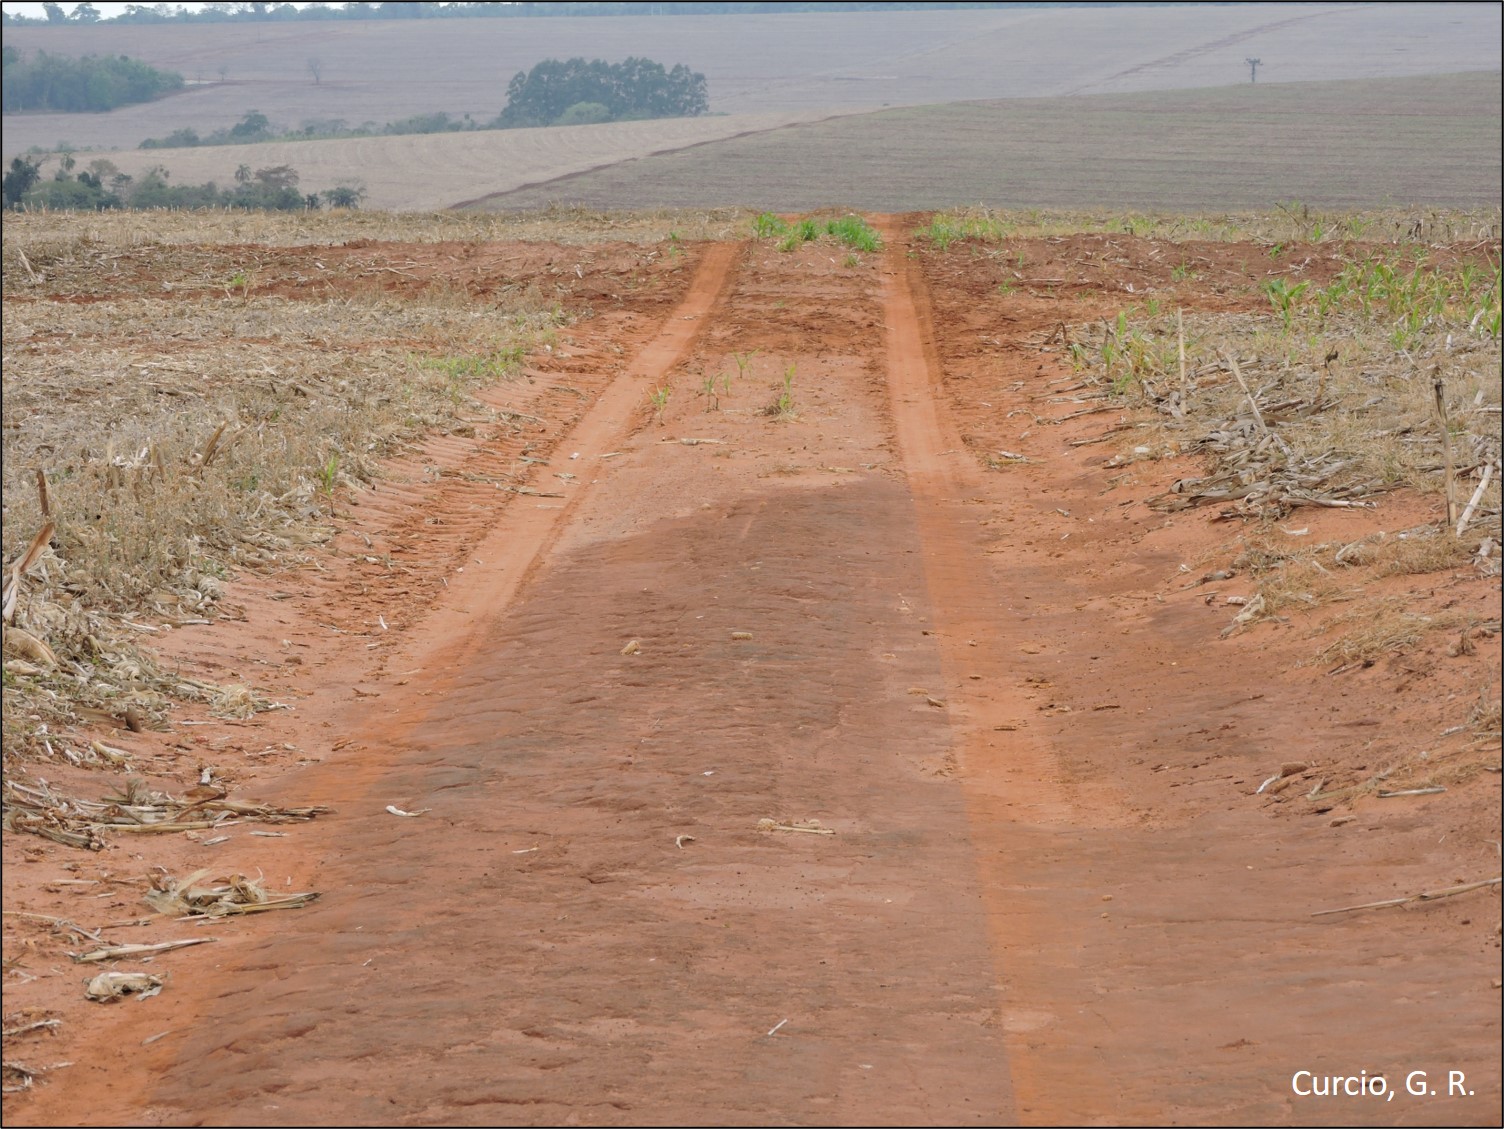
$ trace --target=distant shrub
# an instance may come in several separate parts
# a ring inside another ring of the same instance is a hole
[[[351,131],[347,121],[343,119],[309,119],[302,123],[296,135],[309,138],[326,138],[337,137],[349,134]]]
[[[117,196],[105,190],[101,184],[86,173],[77,178],[57,179],[41,182],[30,191],[25,198],[28,205],[53,210],[99,211],[120,207],[121,202]]]
[[[231,142],[238,143],[251,142],[265,139],[272,131],[270,120],[259,111],[252,109],[241,120],[229,129],[228,136]]]
[[[146,149],[186,147],[195,147],[202,143],[198,133],[191,128],[183,128],[173,132],[163,139],[145,139],[140,143],[139,148]]]
[[[365,190],[347,185],[333,188],[323,192],[323,201],[330,209],[357,209],[365,196]]]
[[[433,112],[413,116],[389,123],[381,129],[381,133],[389,135],[428,134],[443,132],[459,131],[473,127],[465,122],[451,118],[447,112]]]
[[[40,178],[40,161],[18,156],[13,159],[9,170],[4,174],[3,183],[4,206],[8,209],[17,207]]]
[[[599,102],[578,102],[566,109],[553,124],[560,126],[565,126],[602,123],[610,121],[612,116],[609,107]]]

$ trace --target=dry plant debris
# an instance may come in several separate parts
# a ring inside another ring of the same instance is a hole
[[[7,1016],[4,1020],[3,1037],[10,1038],[40,1030],[54,1030],[62,1023],[59,1019],[52,1017],[39,1018],[26,1011]]]
[[[998,393],[1028,390],[1027,374],[992,354],[1010,337],[1027,342],[1071,367],[1006,415],[1008,432],[963,437],[982,466],[999,470],[1002,435],[1016,433],[1036,458],[1056,443],[1107,449],[1092,463],[1110,471],[1104,494],[1163,515],[1154,527],[1221,527],[1222,544],[1182,566],[1181,590],[1212,584],[1198,598],[1227,612],[1211,633],[1260,641],[1279,625],[1312,639],[1303,662],[1333,677],[1385,663],[1378,676],[1409,689],[1451,657],[1477,655],[1486,661],[1454,665],[1449,673],[1476,672],[1477,704],[1460,692],[1426,705],[1440,714],[1436,740],[1359,765],[1334,757],[1324,775],[1266,781],[1265,802],[1318,813],[1386,791],[1431,795],[1498,768],[1497,578],[1500,558],[1500,221],[1493,208],[1485,214],[1322,217],[1297,212],[1268,217],[1121,217],[1121,223],[1069,221],[1048,235],[1049,216],[971,210],[934,217],[930,268],[985,308],[1025,327],[1004,332],[973,316],[977,338],[949,345],[960,373],[1026,378],[957,395],[989,410]],[[1085,310],[1070,325],[1052,315],[1059,309]],[[965,242],[942,255],[947,239]]]
[[[93,963],[125,957],[150,955],[196,945],[213,942],[218,939],[211,937],[201,937],[174,941],[146,944],[127,944],[110,946],[87,953],[77,954],[70,954],[76,963]]]
[[[835,835],[834,830],[821,826],[818,819],[792,820],[781,821],[766,817],[758,820],[757,829],[762,832],[785,832],[824,835]]]
[[[223,615],[224,582],[239,571],[297,568],[333,533],[331,515],[339,497],[375,482],[384,460],[435,429],[479,424],[515,430],[527,421],[502,419],[471,397],[479,388],[518,376],[527,353],[550,342],[565,316],[559,303],[526,284],[478,299],[440,277],[395,297],[384,287],[401,256],[372,242],[385,221],[371,217],[326,232],[357,245],[333,248],[311,268],[305,251],[285,261],[276,245],[308,242],[308,229],[259,216],[164,216],[154,218],[63,215],[8,218],[4,254],[4,764],[7,777],[22,763],[55,761],[77,766],[120,767],[129,754],[80,732],[92,726],[162,729],[178,703],[201,702],[214,716],[240,718],[280,705],[248,686],[211,684],[167,669],[143,647],[156,635]],[[93,845],[85,824],[21,810],[15,819],[79,846]],[[504,231],[515,225],[500,217],[449,223],[440,217],[427,226],[433,239]]]
[[[28,784],[8,778],[0,786],[4,801],[4,828],[34,834],[71,846],[98,851],[108,844],[108,834],[145,834],[227,828],[246,822],[283,823],[307,821],[330,811],[322,807],[290,808],[227,799],[223,790],[213,786],[197,786],[189,791],[197,794],[178,797],[148,789],[138,778],[128,778],[117,794],[93,802],[63,795],[41,780]]]
[[[1214,519],[1248,526],[1245,553],[1231,564],[1258,582],[1223,634],[1232,634],[1291,611],[1361,597],[1362,576],[1403,575],[1471,565],[1486,576],[1500,571],[1500,261],[1497,235],[1465,248],[1424,246],[1412,238],[1403,248],[1342,248],[1319,270],[1312,256],[1287,264],[1272,247],[1270,272],[1260,286],[1268,308],[1257,312],[1190,312],[1150,295],[1100,323],[1057,328],[1046,345],[1060,340],[1081,377],[1055,401],[1087,406],[1039,421],[1053,423],[1100,411],[1150,408],[1158,422],[1117,422],[1097,438],[1125,444],[1108,466],[1187,454],[1201,458],[1204,468],[1145,501],[1163,514],[1214,507]],[[1423,526],[1383,532],[1346,544],[1298,542],[1304,531],[1279,524],[1303,507],[1378,509],[1383,495],[1401,487],[1435,499],[1437,521]],[[1360,610],[1349,632],[1322,653],[1336,664],[1370,662],[1374,654],[1412,643],[1427,631],[1471,629],[1451,617],[1367,617]]]
[[[157,912],[180,917],[219,917],[234,914],[246,914],[304,907],[319,898],[318,892],[306,892],[284,895],[270,895],[264,889],[260,880],[237,874],[209,879],[211,869],[200,869],[177,881],[160,869],[150,877],[151,890],[146,894],[146,900]]]
[[[143,1000],[160,993],[164,983],[161,977],[142,972],[128,972],[110,971],[100,973],[88,981],[85,992],[88,999],[106,1003],[113,1002],[127,995],[136,995]]]
[[[1461,884],[1435,891],[1426,891],[1403,897],[1320,911],[1313,912],[1311,916],[1323,916],[1360,910],[1400,906],[1415,902],[1436,900],[1481,889],[1496,887],[1500,884],[1501,878],[1497,876],[1492,878]]]
[[[0,1088],[5,1093],[16,1093],[30,1088],[36,1080],[50,1070],[72,1065],[66,1062],[39,1065],[23,1062],[13,1056],[20,1053],[22,1042],[40,1036],[54,1036],[61,1025],[61,1020],[48,1010],[37,1008],[27,1008],[5,1015],[3,1022],[3,1037],[5,1045],[3,1064],[3,1083]]]
[[[12,1059],[4,1059],[3,1064],[3,1085],[0,1085],[0,1092],[9,1094],[21,1092],[30,1088],[37,1078],[41,1077],[51,1070],[72,1066],[72,1062],[61,1062],[44,1065],[33,1065]]]
[[[410,811],[399,808],[394,805],[386,805],[385,810],[389,813],[396,816],[408,818],[415,818],[427,813],[430,809],[427,808]]]

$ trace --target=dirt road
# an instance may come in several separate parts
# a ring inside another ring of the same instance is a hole
[[[1252,797],[1267,772],[1385,711],[1378,679],[1333,701],[1328,685],[1294,665],[1288,636],[1218,639],[1202,602],[1166,585],[1209,537],[1204,525],[1148,513],[1062,430],[1033,439],[1031,462],[1001,474],[978,462],[974,439],[1010,443],[1047,362],[1019,344],[1047,321],[1026,309],[991,331],[1007,346],[978,362],[964,293],[944,291],[891,223],[878,269],[853,270],[820,248],[706,247],[677,303],[651,327],[577,347],[570,377],[580,408],[562,433],[537,437],[536,493],[496,504],[455,476],[360,512],[368,529],[418,529],[435,514],[476,532],[431,602],[380,652],[312,627],[371,615],[340,583],[276,605],[247,594],[241,647],[317,636],[322,685],[266,732],[319,750],[317,761],[259,789],[264,797],[337,810],[278,839],[237,838],[214,860],[324,895],[312,908],[216,926],[221,942],[174,955],[170,991],[104,1017],[68,1074],[7,1111],[14,1124],[1496,1124],[1500,1110],[1498,963],[1496,894],[1380,914],[1312,918],[1315,911],[1439,885],[1460,862],[1436,827],[1476,818],[1473,808],[1362,812],[1358,823],[1290,817]],[[1300,1072],[1384,1077],[1395,1096],[1301,1097]],[[535,389],[499,388],[495,404],[523,408]],[[1407,1095],[1403,1078],[1426,1070],[1435,1096]]]

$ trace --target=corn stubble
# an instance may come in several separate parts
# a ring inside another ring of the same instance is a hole
[[[1208,508],[1242,544],[1218,576],[1246,575],[1253,587],[1223,634],[1234,636],[1264,622],[1306,620],[1317,637],[1310,659],[1337,673],[1413,651],[1444,634],[1454,656],[1497,645],[1500,623],[1451,609],[1422,615],[1400,597],[1371,595],[1369,585],[1390,578],[1466,569],[1497,576],[1500,558],[1500,353],[1501,269],[1498,212],[1388,212],[1324,215],[1286,204],[1268,214],[1207,217],[1046,213],[973,208],[937,214],[917,234],[935,251],[1012,265],[1016,239],[1086,231],[1156,240],[1169,263],[1183,241],[1242,241],[1265,248],[1267,278],[1247,283],[1257,307],[1251,312],[1202,312],[1175,291],[1194,280],[1189,267],[1171,271],[1168,285],[1122,296],[1117,316],[1058,328],[1052,336],[1077,371],[1080,409],[1059,418],[1136,409],[1130,420],[1074,444],[1107,442],[1119,450],[1108,466],[1189,454],[1201,460],[1199,469],[1147,503],[1164,514]],[[1437,516],[1415,528],[1382,528],[1358,540],[1321,542],[1299,527],[1316,507],[1372,509],[1385,495],[1402,490],[1420,496]],[[1459,722],[1484,743],[1498,740],[1498,710],[1484,704]],[[1315,255],[1336,258],[1335,270],[1314,279],[1303,274]],[[1472,772],[1479,762],[1466,756],[1447,771]],[[1483,687],[1479,702],[1498,699],[1496,687]]]
[[[129,715],[159,724],[173,699],[203,701],[218,713],[241,716],[270,704],[244,687],[215,687],[166,670],[135,644],[154,629],[214,618],[226,579],[238,570],[291,568],[331,535],[330,514],[336,494],[374,481],[381,461],[429,430],[487,413],[470,392],[512,374],[526,352],[561,322],[561,312],[529,291],[490,301],[481,317],[473,301],[438,288],[400,301],[379,294],[288,300],[209,284],[235,276],[244,248],[137,241],[140,217],[88,217],[87,233],[69,233],[80,217],[46,217],[65,230],[43,237],[37,217],[27,217],[28,273],[7,219],[6,287],[30,292],[4,305],[4,545],[6,576],[4,757],[7,771],[22,758],[102,763],[92,750],[57,734],[79,718]],[[151,277],[169,279],[161,297],[141,298],[105,275],[125,259]]]

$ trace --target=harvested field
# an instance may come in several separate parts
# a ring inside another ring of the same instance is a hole
[[[625,207],[759,204],[788,212],[833,206],[886,211],[946,207],[963,200],[995,207],[1086,207],[1148,209],[1161,212],[1268,209],[1281,200],[1328,208],[1496,204],[1500,196],[1500,75],[1496,73],[1415,77],[923,106],[800,125],[630,161],[487,198],[475,206],[491,210],[526,209],[555,204]]]
[[[1092,1124],[1497,1124],[1499,1120],[1500,252],[1497,211],[1339,214],[1290,207],[1266,215],[1156,218],[967,210],[936,215],[834,215],[164,217],[159,239],[136,216],[8,217],[5,251],[5,1124]],[[1362,1071],[1397,1096],[1302,1097],[1298,1074]],[[1434,1097],[1405,1091],[1426,1070]]]
[[[256,168],[290,165],[298,171],[302,190],[322,192],[337,186],[358,186],[366,192],[361,206],[372,210],[436,212],[497,192],[515,190],[630,160],[781,127],[816,115],[750,114],[552,128],[271,143],[160,150],[124,150],[101,154],[123,172],[136,178],[155,166],[169,170],[173,184],[232,183],[235,170],[243,164]]]

